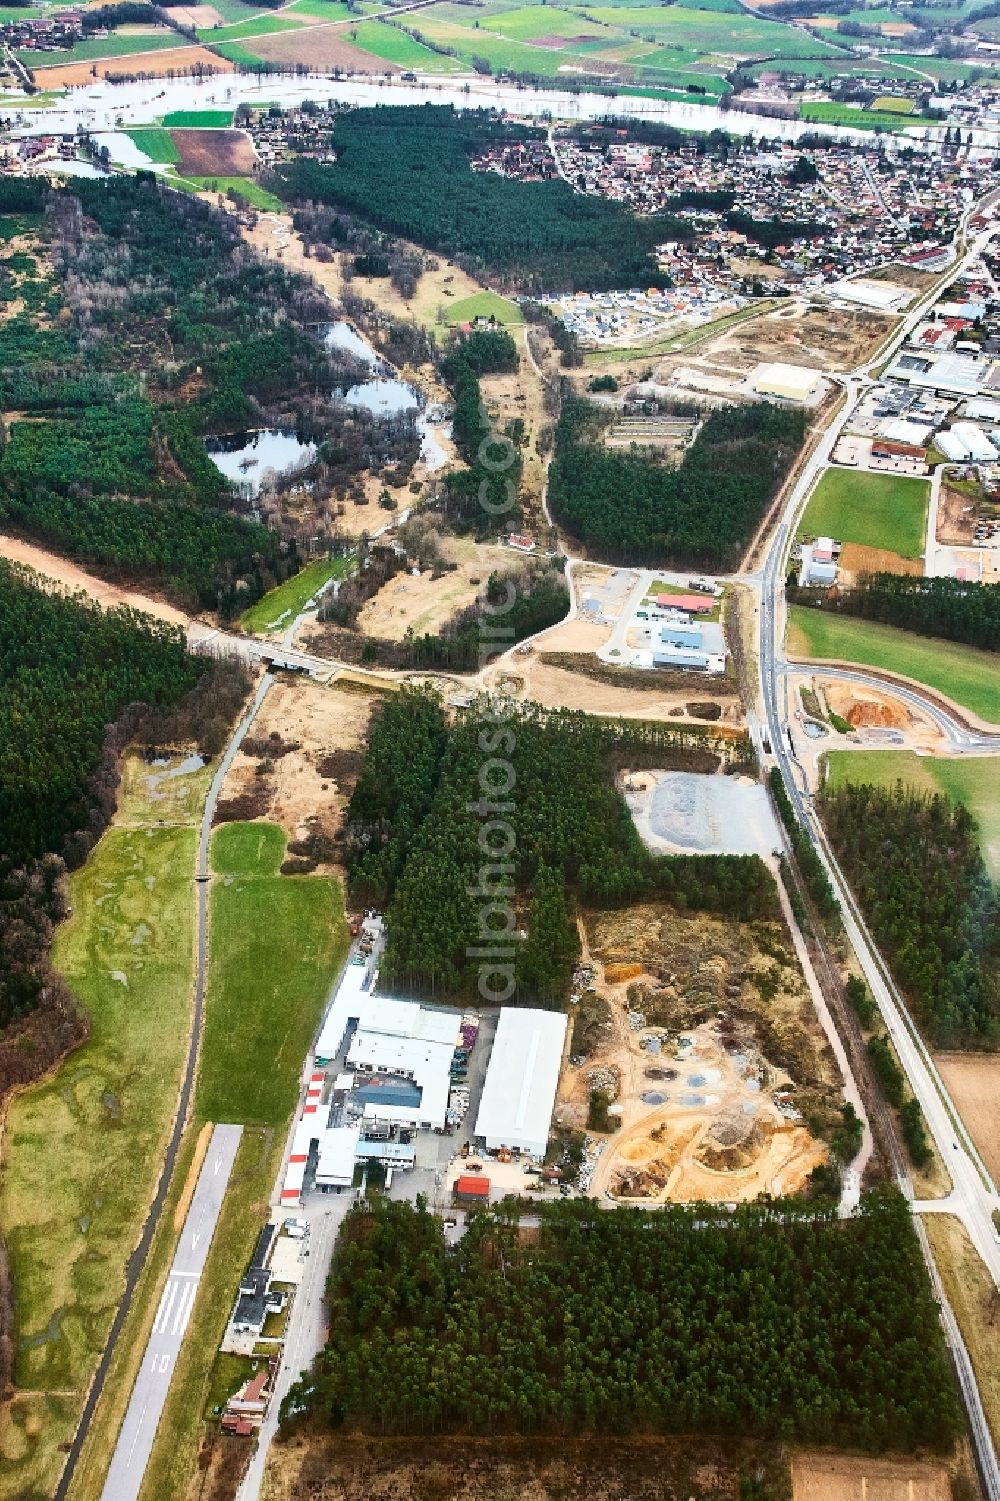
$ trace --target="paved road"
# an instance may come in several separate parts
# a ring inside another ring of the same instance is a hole
[[[280,1404],[292,1383],[309,1367],[325,1343],[326,1315],[323,1296],[336,1236],[356,1196],[351,1191],[336,1195],[311,1195],[296,1215],[309,1223],[308,1253],[303,1279],[298,1286],[289,1316],[282,1362],[266,1417],[259,1433],[256,1448],[237,1494],[237,1501],[255,1501],[259,1498],[268,1454],[277,1429]]]
[[[850,682],[891,695],[932,720],[950,743],[950,749],[956,753],[980,755],[991,752],[1000,752],[1000,732],[988,732],[969,729],[927,694],[898,680],[859,668],[825,667],[810,660],[800,663],[797,659],[784,665],[778,663],[778,671],[782,674],[812,669],[822,678]]]
[[[101,1501],[135,1501],[141,1485],[168,1392],[178,1354],[183,1341],[243,1130],[239,1125],[216,1125],[168,1276],[104,1486]]]
[[[954,1183],[950,1204],[996,1282],[1000,1287],[1000,1239],[992,1222],[992,1212],[1000,1207],[1000,1198],[928,1052],[911,1021],[904,1002],[881,959],[796,774],[801,772],[789,733],[795,722],[789,712],[784,654],[783,584],[787,559],[797,519],[844,426],[870,380],[870,363],[844,378],[848,398],[806,464],[790,496],[766,560],[761,581],[760,674],[766,724],[773,754],[797,815],[823,856],[842,909],[845,929],[931,1133]],[[942,1322],[955,1364],[968,1417],[979,1469],[989,1501],[1000,1501],[1000,1468],[983,1412],[973,1369],[942,1287],[927,1242],[918,1223],[918,1231],[942,1311]],[[896,352],[928,307],[942,293],[936,288],[915,306],[876,357],[879,361]],[[977,257],[990,235],[979,236],[962,258],[963,265]],[[901,1186],[913,1196],[908,1179]]]

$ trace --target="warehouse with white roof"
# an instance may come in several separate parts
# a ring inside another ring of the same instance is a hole
[[[487,1071],[474,1134],[487,1151],[517,1150],[539,1159],[545,1155],[560,1072],[568,1018],[559,1012],[502,1007]]]

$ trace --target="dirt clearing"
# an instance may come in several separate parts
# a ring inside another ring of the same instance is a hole
[[[906,1458],[857,1458],[827,1454],[795,1455],[792,1462],[793,1501],[950,1501],[952,1493],[948,1472],[943,1466]]]
[[[640,673],[635,673],[635,686],[624,683],[619,687],[544,661],[531,649],[523,655],[516,654],[502,667],[494,669],[488,674],[489,687],[500,688],[502,678],[504,690],[519,698],[529,698],[545,706],[577,709],[594,714],[653,720],[683,719],[687,716],[686,703],[707,698],[705,681],[692,674],[691,686],[669,690],[642,687]],[[734,725],[742,723],[742,712],[737,697],[713,692],[710,697],[721,706],[721,723]],[[542,644],[547,649],[551,638],[544,638]],[[567,649],[579,652],[579,646]]]
[[[741,1474],[761,1472],[770,1492],[785,1495],[787,1462],[764,1446],[739,1446],[690,1437],[661,1438],[645,1434],[629,1440],[608,1435],[567,1439],[533,1436],[378,1439],[339,1434],[313,1435],[272,1446],[268,1459],[265,1486],[270,1501],[386,1501],[566,1501],[689,1501],[693,1495],[719,1501],[738,1501]]]
[[[182,175],[194,177],[247,175],[255,170],[257,158],[250,138],[243,131],[183,128],[170,131],[171,137],[180,154],[178,172]]]
[[[436,579],[429,568],[416,577],[407,573],[398,574],[364,605],[357,622],[359,631],[370,636],[399,641],[410,631],[417,636],[435,632],[459,610],[472,603],[494,569],[512,568],[518,561],[517,554],[496,545],[480,545],[466,539],[447,537],[442,539],[442,552],[446,560],[458,566]]]
[[[845,684],[830,680],[822,683],[824,695],[831,710],[856,728],[873,727],[908,730],[913,722],[910,713],[900,702],[889,696],[852,684]]]
[[[995,1183],[1000,1183],[1000,1129],[998,1111],[1000,1096],[1000,1056],[962,1053],[943,1053],[935,1055],[935,1062],[962,1118]]]
[[[363,50],[349,41],[344,28],[320,25],[289,32],[260,36],[246,42],[247,48],[263,60],[302,66],[317,72],[333,71],[338,68],[347,73],[398,74],[402,71],[400,67]]]
[[[676,359],[697,366],[709,360],[744,375],[760,362],[775,361],[815,367],[824,371],[852,368],[872,353],[891,327],[891,321],[866,312],[849,312],[810,304],[806,310],[794,305],[734,326]]]
[[[907,559],[892,551],[853,543],[845,543],[841,551],[840,564],[842,571],[851,577],[845,579],[846,584],[851,585],[859,574],[881,572],[905,575],[923,576],[923,563],[918,559]]]
[[[608,1090],[621,1130],[607,1135],[591,1181],[591,1194],[642,1203],[751,1200],[763,1193],[794,1193],[826,1155],[826,1146],[806,1128],[803,1117],[829,1118],[840,1101],[840,1081],[796,961],[778,923],[728,924],[712,916],[679,914],[653,903],[618,912],[588,915],[585,954],[593,970],[592,990],[606,1010],[606,1022],[591,1028],[585,1024],[592,1006],[587,992],[574,1019],[571,1062],[561,1080],[556,1119],[562,1127],[585,1128],[592,1088]]]
[[[291,842],[307,841],[314,837],[324,842],[318,868],[339,871],[331,842],[335,841],[359,770],[371,716],[378,699],[375,695],[301,680],[274,684],[224,783],[220,800],[220,818],[265,818],[280,825]]]
[[[170,623],[184,626],[188,625],[188,617],[182,612],[166,602],[144,594],[121,589],[85,572],[69,561],[13,537],[0,534],[0,557],[27,566],[39,574],[42,578],[74,592],[82,592],[106,609],[116,606],[124,605]]]
[[[215,7],[209,4],[195,4],[188,6],[173,6],[165,9],[165,15],[174,23],[198,29],[204,29],[222,24],[223,19]]]
[[[234,64],[202,45],[182,47],[35,69],[34,73],[36,85],[42,91],[85,85],[97,77],[157,77],[190,74],[196,66],[206,74],[235,72]]]

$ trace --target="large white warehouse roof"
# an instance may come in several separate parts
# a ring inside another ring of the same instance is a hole
[[[501,1008],[474,1133],[485,1140],[487,1148],[515,1147],[537,1156],[544,1156],[559,1077],[567,1022],[564,1014],[532,1009]]]

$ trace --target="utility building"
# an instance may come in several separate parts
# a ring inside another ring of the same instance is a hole
[[[488,1151],[516,1150],[539,1159],[545,1154],[563,1055],[567,1021],[562,1013],[520,1008],[501,1008],[474,1133]]]

